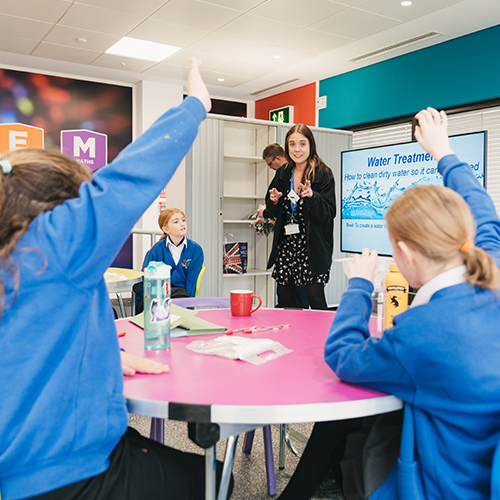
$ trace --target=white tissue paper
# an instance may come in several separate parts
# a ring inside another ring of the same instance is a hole
[[[209,341],[194,341],[186,346],[190,350],[200,353],[220,356],[230,359],[240,359],[256,365],[262,364],[292,351],[286,348],[278,342],[268,339],[255,339],[244,337],[225,335]],[[265,356],[259,356],[264,353],[268,353]]]

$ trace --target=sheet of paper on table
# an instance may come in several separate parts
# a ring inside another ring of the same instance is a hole
[[[174,304],[171,304],[171,314],[170,319],[171,333],[171,337],[174,338],[185,336],[201,335],[208,334],[224,333],[226,328],[195,316],[197,311],[180,307]],[[143,312],[131,318],[130,321],[143,329],[144,327],[144,317]]]

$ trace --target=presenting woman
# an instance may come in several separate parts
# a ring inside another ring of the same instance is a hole
[[[335,185],[333,173],[318,156],[312,131],[305,124],[295,124],[287,134],[285,144],[286,158],[288,162],[278,169],[266,195],[266,209],[263,216],[275,218],[276,222],[273,245],[267,268],[275,267],[272,274],[277,283],[279,302],[282,307],[292,307],[295,303],[295,286],[305,285],[308,301],[312,309],[328,309],[323,288],[328,281],[333,251],[333,220],[336,214]]]

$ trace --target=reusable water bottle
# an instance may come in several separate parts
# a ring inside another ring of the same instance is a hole
[[[386,305],[387,294],[383,280],[376,280],[374,286],[374,291],[372,295],[372,301],[373,305],[372,309],[372,313],[377,319],[377,334],[381,335],[385,327]]]
[[[385,286],[387,295],[386,304],[386,308],[385,327],[387,328],[392,326],[394,316],[404,311],[408,308],[408,283],[399,270],[396,264],[390,264],[390,271],[387,275],[385,281]]]
[[[149,263],[144,272],[144,336],[145,348],[150,350],[169,349],[170,343],[170,267],[162,262],[153,262]]]

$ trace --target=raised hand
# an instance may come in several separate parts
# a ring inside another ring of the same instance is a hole
[[[273,203],[276,204],[281,196],[282,196],[282,192],[279,192],[276,188],[272,188],[269,192],[270,194],[270,198]]]
[[[369,251],[368,248],[364,248],[361,255],[356,254],[353,258],[353,262],[348,264],[349,273],[349,279],[354,278],[363,278],[373,283],[379,271],[376,268],[378,255],[376,250]]]
[[[207,112],[209,112],[211,108],[211,101],[210,96],[205,84],[202,79],[199,70],[197,59],[192,56],[191,61],[191,67],[187,83],[187,91],[188,95],[198,98],[204,106]]]
[[[445,111],[438,112],[436,109],[430,107],[425,110],[420,111],[415,117],[418,121],[418,125],[415,130],[415,137],[418,141],[420,145],[438,161],[444,156],[454,153],[449,144],[447,129],[448,120]]]
[[[299,185],[298,185],[301,190],[300,197],[312,197],[313,193],[310,180],[306,180],[305,184],[299,183]]]

